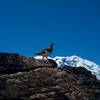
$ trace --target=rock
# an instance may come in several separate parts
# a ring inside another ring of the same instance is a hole
[[[28,58],[24,60],[25,66],[26,64],[25,68],[26,70],[35,69],[41,67],[57,67],[57,65],[55,61],[48,59],[49,60],[37,59]]]
[[[17,59],[14,55],[10,58],[10,62],[8,62],[7,57],[6,58],[4,53],[3,57],[4,58],[0,60],[0,64],[2,65],[2,70],[0,65],[0,100],[6,99],[7,100],[11,99],[11,100],[15,99],[13,100],[100,100],[100,81],[96,79],[97,78],[84,68],[82,67],[78,68],[74,68],[66,66],[63,68],[57,68],[55,62],[54,62],[50,60],[38,60],[30,58],[25,57],[23,56],[17,55]],[[14,63],[14,65],[13,66],[9,65],[12,62],[18,62],[19,64]],[[20,67],[17,69],[13,69],[12,71],[12,67],[17,68],[15,67]],[[16,60],[12,61],[12,57]],[[8,57],[10,56],[9,54]],[[18,65],[21,64],[20,66]],[[5,71],[4,69],[5,67]],[[9,71],[9,75],[8,73]]]
[[[57,66],[56,62],[50,59],[46,60],[29,58],[26,57],[21,55],[10,53],[0,53],[0,73],[5,74],[10,74],[18,72],[27,71],[41,67],[56,67]]]

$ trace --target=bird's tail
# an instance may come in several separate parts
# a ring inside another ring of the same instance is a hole
[[[34,54],[36,55],[41,55],[41,53],[39,52],[37,53]]]

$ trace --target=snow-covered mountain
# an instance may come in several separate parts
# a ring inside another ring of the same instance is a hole
[[[92,72],[91,73],[94,75],[96,75],[96,76],[100,81],[100,66],[96,64],[95,63],[90,61],[77,56],[61,57],[59,56],[56,57],[52,59],[55,60],[58,65],[58,67],[62,67],[66,65],[68,66],[75,67],[84,67],[88,70]]]
[[[57,56],[53,58],[48,57],[50,58],[48,59],[53,59],[58,65],[58,67],[62,67],[66,65],[68,66],[75,67],[83,67],[90,71],[92,71],[90,72],[94,75],[96,75],[96,76],[100,81],[100,66],[96,64],[95,63],[90,61],[77,56],[69,56],[65,57]],[[38,59],[42,59],[44,57],[38,56],[34,57],[34,58]]]

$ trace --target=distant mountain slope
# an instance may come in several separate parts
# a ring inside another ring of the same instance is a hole
[[[66,65],[68,66],[75,67],[83,67],[92,72],[93,75],[97,75],[96,76],[100,81],[100,66],[96,64],[95,63],[90,61],[77,56],[72,56],[66,57],[56,56],[58,57],[54,57],[53,60],[55,60],[58,65],[58,67],[62,67]]]

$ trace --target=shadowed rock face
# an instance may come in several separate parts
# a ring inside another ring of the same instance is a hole
[[[49,61],[43,60],[38,60],[29,58],[15,54],[8,54],[2,53],[4,54],[0,54],[0,100],[5,99],[9,99],[28,100],[100,100],[100,81],[96,79],[97,78],[84,68],[81,67],[77,68],[73,68],[69,66],[65,66],[64,68],[59,68],[61,69],[56,68],[56,64],[54,61],[50,60]]]

